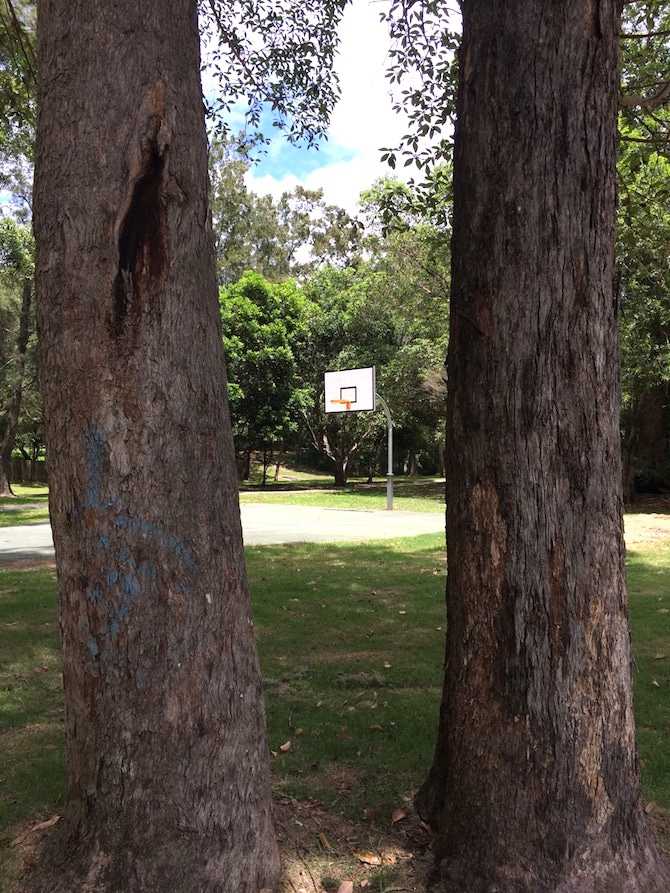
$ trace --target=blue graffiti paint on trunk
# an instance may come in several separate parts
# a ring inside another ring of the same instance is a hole
[[[97,509],[100,505],[100,492],[102,479],[103,453],[104,442],[99,431],[95,430],[89,435],[88,442],[88,451],[86,461],[86,469],[87,477],[84,496],[84,504],[87,509]]]
[[[121,625],[128,622],[139,594],[141,584],[150,585],[156,581],[158,573],[156,565],[143,559],[138,566],[128,546],[120,548],[115,561],[113,544],[121,530],[132,536],[142,536],[150,539],[156,547],[169,553],[187,570],[197,574],[198,569],[190,550],[182,541],[153,522],[132,516],[127,510],[122,510],[117,499],[103,500],[105,441],[100,431],[95,428],[87,438],[85,468],[84,508],[99,515],[107,529],[98,536],[96,545],[99,550],[107,553],[112,566],[103,572],[101,582],[87,587],[86,596],[89,602],[97,611],[106,615],[106,630],[93,636],[86,617],[86,644],[92,660],[101,659],[108,663],[120,660],[118,641]],[[176,590],[185,596],[190,590],[184,580],[177,582]],[[102,605],[103,589],[107,597]]]

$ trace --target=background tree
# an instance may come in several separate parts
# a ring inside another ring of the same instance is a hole
[[[620,103],[622,128],[622,139],[627,142],[656,145],[663,152],[667,146],[670,123],[670,8],[664,0],[646,0],[642,3],[623,3],[621,38],[622,59]]]
[[[589,8],[573,0],[545,9],[539,21],[536,3],[464,2],[454,165],[454,219],[447,433],[448,628],[445,682],[435,760],[416,802],[437,830],[436,851],[440,889],[451,891],[666,891],[669,877],[651,841],[641,808],[632,704],[620,485],[619,384],[615,304],[613,297],[619,4],[610,0]]]
[[[667,403],[670,379],[670,268],[668,261],[670,246],[670,216],[668,212],[670,163],[650,145],[634,141],[624,141],[621,145],[619,167],[619,209],[617,231],[617,286],[620,309],[620,336],[622,371],[622,399],[621,422],[624,465],[624,493],[628,502],[634,498],[636,484],[643,488],[661,488],[670,484]]]
[[[361,225],[343,209],[325,202],[322,190],[307,190],[300,186],[282,195],[277,204],[270,195],[259,196],[245,186],[244,177],[252,165],[240,145],[240,139],[215,137],[210,150],[211,205],[220,284],[229,285],[238,281],[247,270],[258,273],[274,284],[292,277],[305,277],[325,262],[343,266],[359,263],[361,257],[363,237]]]
[[[366,221],[367,243],[372,259],[371,266],[386,278],[379,291],[392,310],[398,341],[398,350],[381,371],[381,381],[385,398],[392,408],[394,421],[394,452],[407,460],[398,470],[412,475],[423,471],[444,473],[445,360],[448,341],[448,312],[450,287],[451,193],[451,170],[444,165],[433,171],[421,192],[390,178],[380,180],[361,195],[361,210]]]
[[[242,478],[248,478],[251,452],[260,449],[268,459],[274,448],[282,445],[295,430],[297,418],[296,369],[295,350],[304,332],[303,301],[292,280],[274,286],[258,274],[247,272],[239,281],[220,293],[220,302],[224,345],[227,359],[229,400],[236,450],[245,457],[238,472]],[[264,465],[263,484],[267,471],[267,460]]]
[[[141,3],[130,0],[43,0],[39,20],[39,115],[35,193],[36,289],[42,381],[50,465],[50,507],[58,569],[66,713],[67,801],[41,889],[226,891],[254,893],[275,886],[279,857],[272,828],[264,714],[245,572],[219,318],[212,237],[207,204],[207,151],[199,72],[199,40],[196,0]]]
[[[34,150],[36,85],[35,32],[36,5],[34,0],[0,0],[0,187],[11,193],[9,205],[15,215],[25,221],[29,218],[32,188],[32,162]]]
[[[287,235],[287,243],[293,275],[303,276],[311,274],[321,265],[328,264],[337,267],[355,267],[361,262],[364,242],[362,224],[343,209],[325,202],[322,189],[308,190],[300,185],[290,192],[286,192],[281,196],[278,206],[278,216]]]
[[[13,354],[9,352],[3,366],[4,416],[2,424],[2,438],[0,442],[0,495],[14,495],[11,486],[11,460],[16,440],[24,388],[26,365],[29,340],[34,330],[32,307],[34,264],[34,248],[32,235],[28,227],[20,225],[10,218],[0,219],[0,286],[6,318],[2,333],[9,339],[15,338]]]
[[[237,282],[246,271],[254,271],[272,282],[279,282],[289,277],[291,270],[291,253],[288,246],[288,232],[280,219],[278,209],[271,196],[260,197],[246,187],[244,177],[251,164],[232,139],[215,138],[210,149],[210,195],[219,283],[225,286]]]

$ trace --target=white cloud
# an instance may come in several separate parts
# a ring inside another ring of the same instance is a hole
[[[361,191],[369,187],[378,177],[390,172],[388,166],[380,161],[381,147],[396,145],[406,126],[403,117],[393,112],[389,88],[385,75],[388,64],[389,37],[387,27],[378,17],[386,3],[355,0],[345,10],[340,29],[341,44],[337,65],[342,94],[331,120],[328,143],[314,158],[323,157],[324,164],[307,173],[272,176],[273,158],[280,153],[284,144],[278,139],[265,161],[247,175],[248,186],[259,194],[271,194],[276,198],[299,183],[307,188],[323,188],[327,201],[354,211]],[[303,165],[296,164],[296,170]]]

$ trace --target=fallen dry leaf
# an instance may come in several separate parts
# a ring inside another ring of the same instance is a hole
[[[13,847],[19,845],[25,841],[30,834],[41,831],[46,830],[56,824],[61,819],[61,815],[55,815],[50,819],[33,826],[21,834],[11,841],[10,846]]]
[[[382,865],[382,858],[378,854],[367,851],[359,852],[361,851],[355,851],[353,855],[359,861],[365,864],[372,865]]]
[[[660,685],[657,680],[652,680],[651,685],[652,687],[656,688],[660,688]]]
[[[363,812],[363,819],[367,821],[372,821],[375,816],[375,810],[371,808],[366,808]]]
[[[279,750],[284,753],[290,751],[291,747],[291,741],[289,740],[279,747]]]
[[[338,890],[338,893],[353,893],[354,888],[353,881],[347,880],[342,882]]]
[[[396,808],[392,814],[391,819],[391,823],[393,824],[406,818],[407,818],[407,812],[401,808]]]
[[[654,660],[661,660],[665,659],[665,654],[659,653],[654,656]]]
[[[383,727],[378,723],[375,723],[371,724],[370,729],[374,731],[383,731]]]
[[[333,848],[325,834],[319,831],[318,838],[321,844],[326,850],[331,851],[333,850]]]
[[[657,803],[654,801],[647,803],[644,809],[645,809],[645,813],[648,814],[652,813],[657,807]]]

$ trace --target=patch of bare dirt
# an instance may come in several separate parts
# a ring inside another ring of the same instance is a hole
[[[643,495],[637,497],[633,503],[626,506],[624,523],[626,544],[629,548],[646,542],[662,539],[670,539],[670,495]]]
[[[653,513],[626,514],[624,524],[626,545],[629,547],[657,540],[670,538],[670,515],[661,515]]]
[[[394,814],[395,821],[385,816],[383,821],[372,814],[358,822],[351,821],[338,814],[326,811],[317,801],[287,801],[275,802],[275,820],[282,858],[283,871],[278,893],[337,893],[347,881],[352,883],[354,891],[402,891],[408,893],[423,893],[432,862],[432,834],[409,807]]]
[[[393,817],[369,815],[354,822],[337,813],[326,811],[318,801],[275,800],[274,818],[281,853],[282,875],[276,893],[339,893],[347,890],[351,893],[424,893],[433,863],[432,833],[411,808],[409,796],[406,809],[397,810]],[[10,843],[11,876],[3,893],[23,893],[28,878],[35,880],[36,863],[41,843],[55,821],[53,817],[36,825],[30,825]],[[647,806],[647,820],[660,852],[670,863],[670,812],[656,806]]]
[[[54,558],[42,558],[37,557],[33,558],[18,559],[7,561],[0,561],[0,570],[19,571],[28,571],[38,569],[56,569],[56,563]]]

